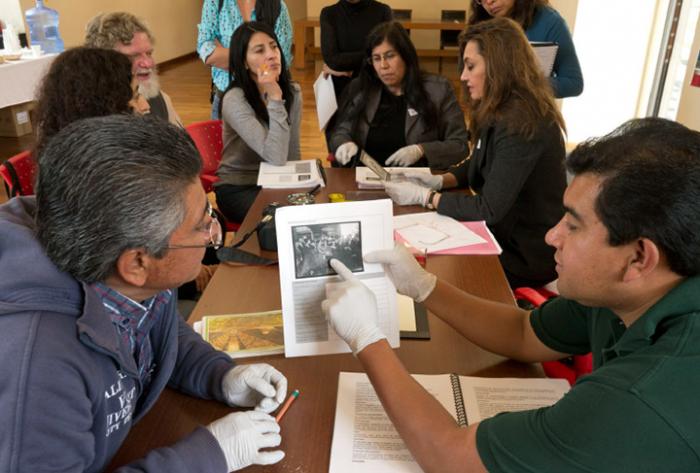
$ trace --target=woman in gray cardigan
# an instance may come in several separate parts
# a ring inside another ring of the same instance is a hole
[[[564,121],[555,104],[551,87],[540,71],[537,61],[520,27],[513,20],[498,18],[467,27],[459,38],[465,67],[461,78],[468,90],[468,116],[473,148],[469,159],[442,175],[430,175],[401,183],[387,183],[386,188],[393,200],[402,205],[422,205],[459,220],[485,220],[503,249],[500,259],[511,286],[540,286],[556,278],[554,250],[544,242],[545,233],[560,220],[564,212],[562,199],[566,183],[564,167],[565,151],[563,137]],[[439,192],[450,187],[472,188],[475,195]]]
[[[256,184],[260,163],[264,161],[276,165],[284,165],[287,160],[300,160],[299,131],[301,116],[301,94],[298,85],[291,82],[284,59],[274,32],[265,22],[249,22],[241,25],[232,36],[229,63],[232,80],[222,100],[223,138],[222,160],[217,171],[219,179],[214,188],[218,206],[227,219],[234,222],[242,222],[260,189]]]
[[[330,139],[330,147],[334,152],[336,161],[342,165],[349,165],[361,147],[381,164],[388,166],[429,166],[435,169],[444,169],[464,159],[468,153],[468,137],[462,112],[450,83],[444,77],[423,73],[419,67],[417,53],[405,29],[397,22],[385,22],[374,28],[367,39],[366,63],[359,75],[345,90],[337,121]]]

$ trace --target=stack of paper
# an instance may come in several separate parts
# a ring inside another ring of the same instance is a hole
[[[258,178],[257,185],[266,188],[278,189],[295,188],[312,188],[318,185],[325,186],[325,185],[316,161],[311,160],[289,162],[281,166],[277,166],[267,163],[261,163]]]
[[[408,214],[394,217],[395,240],[403,242],[422,252],[433,254],[499,254],[503,251],[483,221],[471,222],[459,222],[450,217],[440,215],[435,212],[422,212],[424,213]]]
[[[531,45],[539,62],[540,68],[545,77],[550,77],[552,74],[553,67],[558,50],[558,45],[553,42],[530,42]]]
[[[359,189],[384,189],[384,184],[378,176],[367,167],[356,167],[356,184]],[[385,169],[389,172],[393,179],[407,178],[413,175],[424,173],[430,174],[430,168],[426,167],[404,168],[406,167],[388,167],[383,169]]]

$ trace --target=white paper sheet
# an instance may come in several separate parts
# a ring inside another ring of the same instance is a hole
[[[477,244],[485,243],[484,239],[451,217],[440,215],[435,212],[425,212],[421,213],[402,215],[394,217],[394,229],[412,246],[420,250],[427,250],[428,253]]]
[[[335,333],[326,320],[321,308],[321,301],[326,298],[326,284],[338,283],[341,279],[328,267],[328,260],[334,257],[346,264],[360,280],[374,292],[378,305],[378,324],[393,347],[399,346],[399,334],[396,289],[385,273],[381,264],[368,264],[363,261],[363,255],[370,251],[393,248],[392,202],[388,199],[368,201],[281,207],[275,214],[286,356],[300,356],[349,352],[347,345]]]
[[[324,184],[316,160],[304,160],[302,161],[291,161],[281,166],[277,166],[264,162],[260,164],[257,185],[266,188],[280,189],[291,188],[312,188],[319,184],[324,188]]]
[[[313,86],[316,104],[319,127],[322,132],[324,130],[328,122],[338,109],[337,102],[331,75],[328,75],[325,79],[323,73],[321,73],[315,82]]]

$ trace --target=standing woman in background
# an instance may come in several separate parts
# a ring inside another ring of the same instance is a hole
[[[491,18],[502,17],[513,19],[524,29],[527,39],[532,42],[553,42],[558,45],[558,49],[554,64],[550,81],[556,98],[561,98],[577,96],[581,94],[584,84],[581,69],[572,38],[565,21],[558,12],[551,7],[548,0],[472,0],[468,26]]]
[[[232,80],[222,99],[223,141],[222,160],[217,171],[220,181],[216,183],[214,188],[219,209],[229,221],[239,222],[243,220],[259,191],[257,180],[260,163],[265,162],[275,165],[284,165],[288,160],[300,160],[299,130],[301,119],[301,92],[299,86],[291,82],[286,64],[273,30],[267,23],[251,22],[240,26],[232,36],[229,69],[232,73]]]
[[[197,44],[197,51],[201,59],[212,68],[212,108],[211,119],[219,119],[220,101],[224,91],[228,89],[230,80],[229,69],[229,51],[231,38],[235,30],[245,22],[257,21],[267,23],[273,29],[282,49],[287,65],[290,65],[292,60],[291,49],[293,38],[293,29],[287,6],[283,0],[204,0]]]
[[[545,243],[545,233],[560,220],[564,213],[562,202],[566,181],[564,166],[565,150],[562,133],[565,129],[564,122],[552,95],[551,88],[541,73],[537,59],[520,27],[511,19],[497,18],[467,27],[460,37],[460,49],[465,65],[461,79],[468,90],[467,105],[472,151],[470,158],[442,175],[421,175],[404,182],[386,182],[386,192],[400,205],[422,205],[458,220],[485,220],[503,250],[500,260],[511,286],[541,286],[556,278],[554,248]],[[476,195],[460,193],[439,193],[440,190],[453,187],[471,188]]]
[[[462,111],[457,101],[452,85],[446,78],[421,71],[416,50],[407,32],[399,22],[392,21],[381,24],[374,28],[367,39],[365,54],[366,62],[360,74],[346,89],[346,99],[339,110],[336,125],[331,136],[330,147],[334,152],[336,161],[342,165],[348,164],[361,148],[377,160],[383,166],[429,166],[435,169],[444,169],[463,160],[468,153],[468,139]]]
[[[352,79],[358,76],[365,62],[365,39],[377,25],[392,20],[392,9],[387,5],[375,0],[340,0],[336,3],[322,8],[320,16],[321,44],[321,51],[324,63],[322,69],[325,76],[331,75],[337,103],[341,103],[342,92]],[[326,126],[325,133],[327,142],[329,142],[335,122],[335,117]]]

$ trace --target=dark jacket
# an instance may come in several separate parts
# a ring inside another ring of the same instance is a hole
[[[426,74],[423,79],[423,85],[428,96],[435,106],[438,118],[438,127],[431,127],[409,106],[405,118],[405,137],[407,145],[419,144],[423,147],[429,166],[435,169],[444,169],[463,160],[468,154],[468,137],[462,111],[458,103],[452,86],[447,79],[441,76]],[[339,116],[331,138],[330,148],[334,151],[345,142],[352,141],[362,148],[365,144],[371,122],[377,110],[381,98],[382,86],[376,86],[369,90],[365,110],[361,112],[356,124],[353,123],[354,109],[359,106],[360,96],[359,90],[360,83],[359,79],[355,79],[346,90],[347,102],[344,109],[338,111]]]
[[[165,316],[160,318],[150,333],[156,367],[150,385],[143,390],[131,350],[122,344],[100,298],[91,288],[59,270],[47,257],[34,235],[35,197],[20,197],[0,206],[0,326],[0,358],[4,360],[0,369],[0,417],[3,425],[0,437],[0,471],[8,473],[53,471],[88,472],[102,471],[119,448],[133,425],[145,415],[167,385],[195,396],[223,401],[221,378],[234,365],[228,356],[213,349],[196,334],[177,313],[176,297],[172,297]],[[155,450],[120,471],[179,472],[227,472],[226,462],[218,443],[206,429],[200,427],[177,444]]]
[[[470,159],[449,171],[457,177],[459,187],[470,187],[477,194],[472,196],[456,193],[442,193],[437,211],[459,220],[485,220],[502,248],[501,262],[507,273],[541,285],[556,278],[555,265],[553,257],[554,249],[544,242],[545,233],[563,217],[563,195],[566,185],[566,179],[564,166],[565,148],[561,131],[555,123],[543,124],[531,140],[506,129],[504,123],[497,123],[482,131]]]

